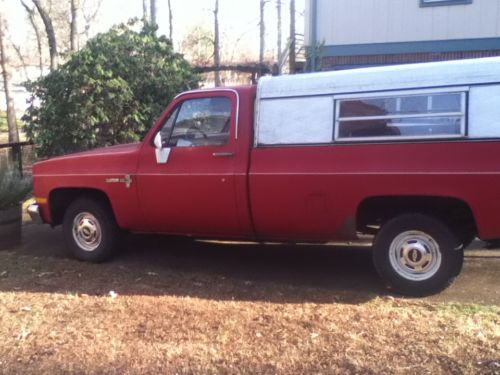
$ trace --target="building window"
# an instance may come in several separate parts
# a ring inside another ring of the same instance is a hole
[[[456,92],[428,91],[426,92],[410,92],[364,96],[346,96],[341,99],[336,98],[335,125],[335,139],[339,141],[399,140],[410,139],[449,138],[461,137],[465,135],[466,91]]]
[[[454,5],[467,4],[471,4],[473,0],[420,0],[420,5],[421,7],[440,6]]]

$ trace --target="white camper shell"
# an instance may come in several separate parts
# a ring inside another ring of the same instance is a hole
[[[326,144],[362,142],[429,140],[443,140],[500,138],[500,57],[489,58],[368,68],[277,77],[265,77],[260,80],[257,88],[255,146]]]

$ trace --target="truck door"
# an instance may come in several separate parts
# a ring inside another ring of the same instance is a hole
[[[169,152],[167,161],[158,162],[155,153],[155,146],[151,143],[145,142],[141,151],[137,173],[138,191],[140,204],[145,220],[146,230],[157,232],[214,236],[238,236],[241,230],[239,224],[235,190],[235,173],[236,147],[235,130],[237,107],[236,93],[218,91],[211,93],[192,93],[180,98],[159,129],[162,145]]]

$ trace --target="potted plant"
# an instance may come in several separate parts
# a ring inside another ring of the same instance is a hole
[[[22,201],[32,192],[31,178],[23,178],[17,170],[7,169],[0,169],[0,249],[7,249],[19,245],[21,238],[22,212]]]

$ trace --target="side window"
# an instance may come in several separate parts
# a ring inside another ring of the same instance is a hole
[[[386,139],[440,138],[457,137],[465,135],[465,102],[466,96],[465,92],[454,92],[450,93],[404,94],[389,96],[383,96],[360,98],[351,97],[344,99],[336,100],[336,140],[353,141],[357,140]]]
[[[162,146],[164,147],[168,147],[168,142],[172,129],[174,123],[177,117],[177,115],[179,111],[180,106],[177,106],[169,117],[165,122],[161,128],[160,132],[162,141]]]
[[[230,126],[231,120],[231,102],[229,98],[225,97],[212,97],[210,98],[191,99],[183,102],[174,112],[166,122],[160,131],[162,135],[163,142],[169,147],[221,146],[227,143],[229,139]]]

